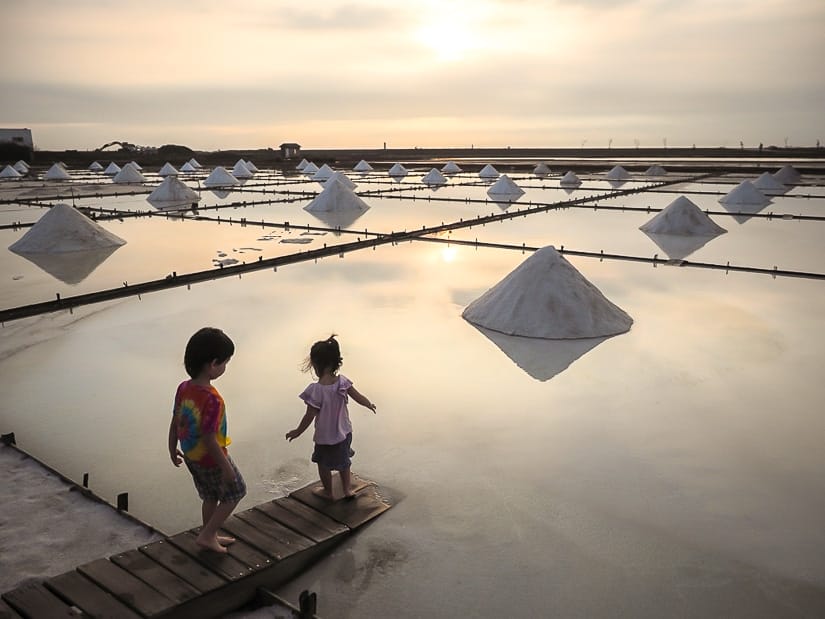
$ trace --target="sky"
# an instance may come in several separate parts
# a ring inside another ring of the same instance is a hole
[[[311,3],[271,0],[169,2],[164,0],[28,0],[3,4],[0,13],[0,128],[29,127],[38,149],[93,149],[116,139],[149,146],[180,143],[197,150],[276,147],[282,142],[297,142],[308,148],[513,147],[618,147],[779,145],[810,146],[825,138],[825,0],[420,0],[411,3],[382,0],[317,0]]]

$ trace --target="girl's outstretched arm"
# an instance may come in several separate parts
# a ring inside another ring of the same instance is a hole
[[[286,433],[286,439],[290,441],[300,436],[310,425],[320,410],[307,404],[307,409],[297,428]]]
[[[373,403],[366,397],[358,391],[356,390],[354,386],[350,386],[347,392],[350,397],[356,402],[361,405],[372,410],[375,414],[377,406]]]

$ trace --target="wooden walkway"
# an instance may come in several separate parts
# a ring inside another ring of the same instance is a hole
[[[391,507],[391,503],[374,483],[354,477],[355,499],[330,502],[316,495],[321,482],[316,482],[293,492],[288,496],[236,513],[227,520],[222,532],[237,538],[226,556],[202,549],[194,543],[199,527],[126,552],[96,560],[54,577],[25,585],[3,594],[0,600],[0,619],[46,619],[83,616],[118,619],[161,618],[199,618],[218,617],[254,600],[259,587],[276,587],[290,580],[353,532]]]

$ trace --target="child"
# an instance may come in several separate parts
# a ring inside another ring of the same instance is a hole
[[[300,436],[314,419],[315,424],[313,462],[317,463],[323,490],[320,495],[329,500],[334,500],[332,486],[332,470],[339,470],[345,498],[355,497],[351,487],[351,457],[355,454],[351,449],[352,427],[347,408],[348,395],[356,402],[376,413],[376,405],[356,390],[350,380],[337,372],[342,364],[339,345],[333,334],[326,340],[314,343],[302,369],[306,372],[313,370],[319,380],[309,385],[299,396],[307,405],[306,413],[296,429],[286,433],[286,438],[290,441]]]
[[[236,539],[217,535],[218,530],[247,492],[243,478],[226,450],[231,441],[226,432],[225,402],[211,383],[225,372],[226,366],[234,352],[234,345],[231,339],[219,329],[207,327],[196,332],[187,343],[184,358],[185,369],[191,379],[181,383],[177,389],[168,440],[170,458],[175,466],[185,463],[193,478],[195,486],[202,501],[202,514],[203,526],[196,540],[197,544],[212,551],[226,553],[226,545],[233,543]]]

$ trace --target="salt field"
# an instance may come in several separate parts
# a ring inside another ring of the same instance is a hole
[[[390,177],[384,161],[363,172],[328,162],[353,182],[312,180],[316,174],[260,168],[241,181],[207,181],[216,166],[185,173],[182,160],[170,162],[193,195],[159,209],[146,199],[171,171],[144,165],[135,184],[117,184],[105,173],[41,166],[22,178],[0,179],[0,310],[6,318],[0,330],[0,432],[14,432],[20,447],[74,480],[89,472],[93,491],[108,499],[128,490],[132,514],[168,533],[200,524],[199,500],[185,471],[170,466],[165,440],[186,341],[201,326],[219,326],[235,341],[236,353],[216,386],[226,400],[232,454],[250,489],[240,509],[286,494],[317,478],[310,437],[284,441],[305,410],[297,396],[311,379],[298,369],[313,342],[336,332],[345,362],[341,371],[379,407],[376,415],[352,405],[354,472],[381,484],[396,506],[278,593],[291,600],[304,588],[318,592],[320,617],[812,617],[825,615],[825,467],[822,365],[825,355],[825,168],[809,161],[751,163],[646,161],[547,162],[550,173],[534,174],[537,161],[456,161],[457,173],[443,161],[401,161],[408,174]],[[504,297],[555,298],[562,311],[548,319],[543,301],[520,305],[515,315],[495,305],[493,325],[516,319],[521,327],[552,321],[581,328],[585,309],[604,327],[600,298],[579,287],[590,284],[617,312],[618,328],[581,330],[564,340],[509,335],[461,317],[464,310],[549,244],[582,279],[542,280],[541,270],[510,280]],[[48,244],[10,251],[57,204],[73,205],[119,243],[55,255]],[[788,163],[804,173],[795,182],[759,193],[764,202],[724,200],[734,189]],[[18,318],[6,313],[19,307],[114,289],[118,298]],[[317,259],[302,254],[360,241],[366,244]],[[210,269],[215,279],[175,286],[175,278]],[[130,295],[129,286],[156,280],[168,288]],[[581,184],[564,186],[560,180],[572,169]],[[665,167],[661,175],[644,174],[655,163]],[[244,171],[228,160],[223,173]],[[43,180],[62,171],[70,180]],[[497,176],[478,175],[490,163]]]

